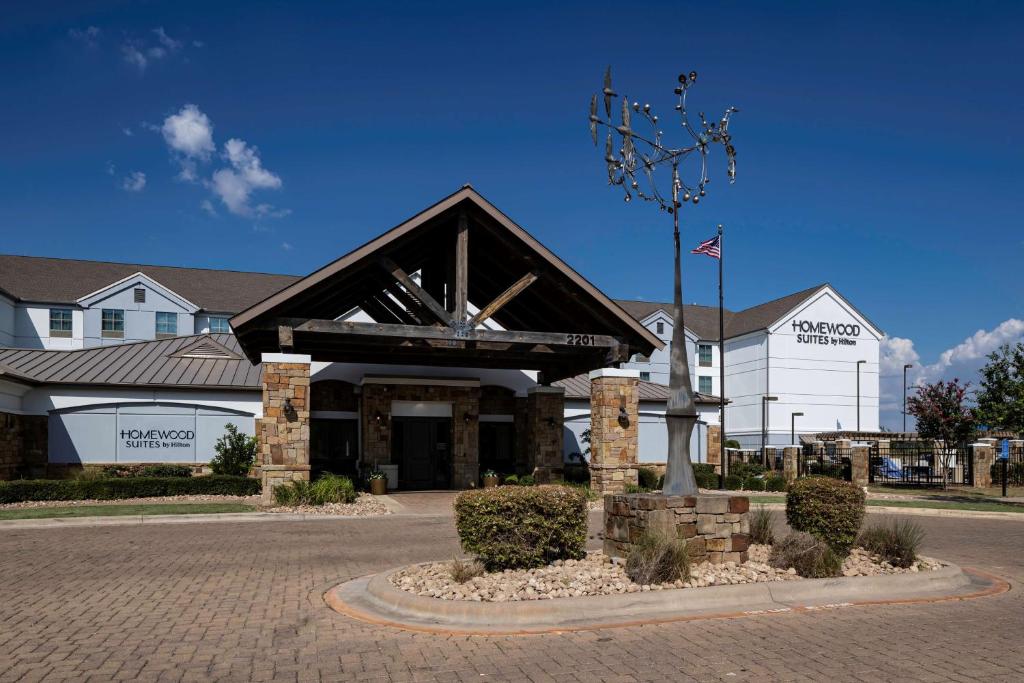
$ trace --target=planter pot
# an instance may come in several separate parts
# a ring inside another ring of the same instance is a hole
[[[490,488],[498,486],[499,481],[498,477],[494,476],[483,477],[483,484],[484,488]]]
[[[385,495],[387,488],[387,479],[374,479],[370,481],[370,487],[372,495]]]

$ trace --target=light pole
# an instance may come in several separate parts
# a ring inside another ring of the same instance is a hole
[[[857,413],[856,420],[856,426],[858,433],[861,427],[860,422],[860,366],[866,363],[865,359],[856,361],[857,379],[856,395],[857,393],[856,406]]]
[[[795,435],[795,417],[800,416],[804,416],[804,412],[791,412],[791,444],[796,446]]]
[[[706,194],[705,186],[709,183],[707,157],[712,145],[722,145],[727,158],[727,175],[731,183],[735,178],[735,150],[729,130],[730,116],[738,110],[731,106],[718,121],[708,121],[701,112],[699,121],[691,122],[688,118],[686,96],[698,77],[696,71],[680,74],[674,90],[677,100],[675,107],[684,136],[684,145],[675,147],[663,142],[663,130],[650,105],[622,98],[620,123],[612,119],[612,101],[620,96],[612,88],[610,66],[604,77],[603,89],[590,100],[589,127],[593,143],[597,145],[599,127],[607,130],[604,154],[609,185],[623,187],[625,202],[635,197],[655,204],[673,217],[674,259],[673,325],[670,355],[669,395],[667,402],[668,455],[663,491],[667,495],[696,495],[698,491],[691,464],[689,441],[698,418],[688,363],[685,333],[680,252],[679,213],[686,202],[697,205]],[[690,174],[692,185],[688,185],[680,166],[692,155],[699,157],[700,170]],[[657,186],[656,171],[666,167],[671,171],[669,189]],[[630,122],[634,114],[649,125],[649,132],[636,131]],[[599,102],[603,100],[604,117],[599,116]]]
[[[906,418],[907,414],[906,409],[906,396],[907,392],[906,383],[907,370],[914,366],[911,364],[905,364],[903,367],[903,431],[904,435],[907,431],[906,426]]]
[[[765,453],[767,434],[766,427],[767,415],[767,402],[772,401],[777,401],[779,397],[766,395],[762,397],[762,423],[761,427],[762,435],[761,451],[762,459],[765,457]]]

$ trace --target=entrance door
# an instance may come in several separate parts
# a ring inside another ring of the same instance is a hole
[[[325,472],[355,477],[356,467],[358,452],[358,438],[357,421],[353,419],[327,419],[313,418],[310,422],[310,463],[313,477]]]
[[[451,418],[415,417],[392,417],[392,462],[399,464],[399,486],[403,489],[441,489],[450,487],[452,462],[451,461]]]
[[[481,474],[489,469],[501,474],[511,474],[516,473],[515,460],[515,435],[513,423],[481,422],[479,426],[479,464]]]

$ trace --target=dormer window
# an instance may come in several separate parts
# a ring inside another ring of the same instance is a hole
[[[124,310],[120,309],[102,309],[101,316],[101,336],[105,338],[124,338]]]
[[[663,334],[664,332],[664,322],[660,321],[659,320],[656,324],[656,333],[659,334]]]
[[[72,337],[72,309],[53,308],[49,310],[49,329],[51,337]]]
[[[209,329],[211,333],[230,333],[230,327],[227,318],[221,317],[211,317],[209,320]]]
[[[146,290],[143,288],[134,288],[134,303],[146,303]]]

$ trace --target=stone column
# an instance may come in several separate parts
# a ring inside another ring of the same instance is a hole
[[[974,487],[987,488],[992,486],[992,478],[991,474],[992,466],[995,462],[995,453],[993,447],[985,439],[971,445],[973,456]]]
[[[310,480],[309,451],[309,392],[311,359],[310,355],[269,353],[262,356],[263,377],[262,381],[263,417],[259,422],[259,450],[258,454],[262,485],[262,503],[269,504],[273,503],[273,488],[290,480]]]
[[[537,386],[529,389],[527,393],[527,455],[537,483],[549,483],[563,472],[563,453],[564,388],[548,386]]]
[[[639,371],[609,368],[592,371],[589,375],[591,382],[591,487],[602,494],[623,493],[627,484],[637,485]]]
[[[795,446],[788,446],[783,449],[783,469],[784,477],[787,483],[794,481],[798,478],[798,460],[800,449]]]
[[[714,465],[716,473],[721,473],[721,444],[722,438],[720,425],[709,425],[707,433],[708,434],[707,443],[707,463]]]
[[[859,487],[866,487],[869,482],[869,469],[870,449],[866,446],[856,446],[852,448],[851,459],[851,479],[853,484]]]
[[[775,470],[776,454],[776,447],[766,446],[764,450],[763,459],[764,457],[764,466],[769,470]]]

